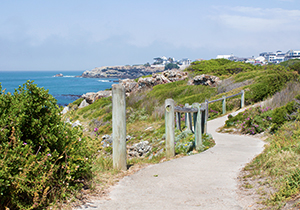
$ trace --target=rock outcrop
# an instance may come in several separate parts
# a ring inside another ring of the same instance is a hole
[[[131,158],[132,157],[140,157],[144,156],[149,152],[151,151],[152,147],[152,145],[151,147],[148,141],[142,141],[139,143],[137,143],[131,146],[129,146],[127,147],[128,151],[128,153],[127,151],[129,157]]]
[[[110,66],[98,67],[89,71],[85,71],[81,76],[81,77],[90,78],[130,78],[132,79],[137,78],[155,73],[162,72],[164,69],[164,67],[146,67],[142,65],[138,65],[136,66]]]
[[[187,72],[183,72],[179,70],[169,70],[165,71],[160,74],[155,74],[157,73],[152,74],[152,77],[140,78],[139,78],[138,82],[133,81],[135,80],[129,79],[121,80],[120,83],[121,84],[125,87],[126,93],[130,93],[142,90],[151,88],[156,85],[169,83],[186,79],[188,76]]]
[[[214,87],[216,87],[219,83],[220,85],[221,81],[219,77],[208,75],[203,74],[201,75],[195,76],[193,79],[189,80],[188,84],[191,85],[204,85]]]
[[[96,92],[90,92],[82,95],[81,97],[85,99],[87,103],[91,104],[98,99],[105,97],[113,96],[112,95],[112,91],[97,91],[99,92],[94,93]]]

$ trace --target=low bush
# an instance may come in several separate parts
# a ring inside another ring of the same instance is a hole
[[[286,121],[295,120],[297,116],[297,111],[298,107],[296,102],[295,101],[291,101],[284,106],[280,107],[274,109],[273,114],[273,123],[271,131],[275,131],[276,130],[283,125]]]
[[[296,81],[298,77],[298,74],[287,70],[283,67],[279,66],[273,66],[269,67],[265,67],[268,69],[264,71],[261,71],[261,75],[256,78],[255,79],[255,83],[249,86],[250,91],[247,91],[245,96],[245,100],[249,103],[255,103],[263,100],[270,96],[272,96],[277,92],[281,91],[288,82],[292,81]]]
[[[241,112],[235,116],[229,115],[228,114],[228,119],[225,123],[225,128],[236,127],[241,133],[245,134],[249,134],[253,135],[264,132],[264,131],[269,130],[272,123],[272,109],[269,107],[264,108],[260,107],[254,107],[256,108],[251,108],[247,109],[243,112]]]
[[[193,133],[189,130],[183,130],[185,131],[181,132],[176,136],[175,141],[175,153],[178,154],[191,154],[194,149],[195,151],[195,137]],[[202,147],[201,151],[204,151],[214,146],[215,144],[214,140],[213,140],[211,135],[207,134],[203,134],[202,137],[203,149]]]
[[[237,74],[241,72],[250,71],[254,70],[256,67],[253,65],[240,62],[236,62],[225,59],[213,59],[209,60],[197,61],[191,63],[191,65],[185,70],[195,75],[204,74],[211,74],[217,76],[223,76]]]
[[[270,143],[265,146],[265,150],[252,161],[245,169],[245,170],[249,172],[249,176],[254,178],[258,175],[258,180],[265,180],[265,182],[259,182],[263,188],[265,183],[268,183],[268,187],[272,187],[273,191],[267,190],[262,191],[264,194],[264,198],[263,203],[269,206],[273,206],[273,209],[280,209],[290,200],[299,195],[300,189],[300,175],[299,171],[300,151],[300,121],[295,121],[293,122],[285,122],[283,126],[276,131],[274,135],[271,136],[266,140]]]
[[[70,124],[62,122],[60,112],[61,110],[56,103],[56,101],[44,88],[39,88],[31,82],[28,82],[20,87],[12,94],[1,91],[0,98],[0,207],[1,210],[6,208],[13,209],[45,209],[49,204],[57,199],[62,200],[66,199],[69,193],[80,188],[84,184],[84,180],[88,179],[92,176],[91,169],[92,164],[94,147],[88,148],[87,138],[84,138],[80,128],[72,128]]]

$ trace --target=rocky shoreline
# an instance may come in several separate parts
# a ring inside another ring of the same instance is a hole
[[[178,81],[188,79],[188,73],[180,70],[167,70],[160,73],[153,73],[152,76],[146,77],[144,78],[140,77],[137,82],[133,79],[128,79],[119,80],[119,84],[123,85],[125,87],[126,95],[127,96],[134,93],[148,89],[152,89],[156,85],[169,83]],[[215,87],[221,83],[221,80],[217,76],[206,75],[198,75],[193,78],[189,79],[188,84],[191,85],[203,85],[208,86]],[[93,103],[100,98],[112,96],[112,90],[106,90],[102,91],[85,93],[80,97],[84,99],[78,107],[81,108]]]
[[[87,78],[119,78],[124,79],[126,78],[133,79],[153,74],[154,73],[158,73],[164,71],[164,67],[147,67],[143,65],[129,66],[130,65],[126,66],[109,66],[97,67],[91,70],[84,71],[80,77]]]

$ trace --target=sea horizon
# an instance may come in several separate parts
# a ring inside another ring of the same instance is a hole
[[[75,77],[80,75],[85,71],[79,70],[59,70],[39,71],[37,70],[19,71],[0,71],[0,85],[2,86],[2,90],[6,89],[6,93],[9,92],[13,93],[19,86],[21,86],[29,80],[31,81],[39,87],[44,89],[49,90],[49,94],[53,95],[56,100],[58,105],[65,106],[81,97],[84,94],[88,92],[97,92],[102,90],[109,89],[117,78],[87,78]],[[63,77],[55,77],[55,74],[63,74]]]

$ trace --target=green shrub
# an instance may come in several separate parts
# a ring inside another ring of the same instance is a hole
[[[258,133],[261,133],[269,129],[272,123],[272,109],[269,107],[264,108],[260,107],[253,107],[255,108],[251,108],[247,109],[243,112],[238,113],[236,116],[228,115],[228,119],[225,123],[225,127],[228,128],[233,127],[237,128],[244,134],[249,134],[254,135]]]
[[[296,105],[294,101],[291,101],[284,106],[274,109],[273,114],[273,125],[271,130],[274,131],[278,129],[281,126],[287,121],[296,119],[296,115],[291,115],[292,113],[297,111],[297,109]]]
[[[84,99],[83,98],[79,98],[70,104],[75,105],[79,106]]]
[[[261,75],[259,77],[255,78],[255,83],[249,86],[250,90],[251,91],[247,91],[245,96],[245,100],[251,103],[255,103],[263,100],[270,96],[274,95],[275,93],[280,91],[289,81],[293,81],[297,79],[298,75],[293,72],[287,71],[284,67],[278,66],[273,66],[269,67],[264,67],[268,69],[264,71],[261,71]]]
[[[191,63],[191,64],[186,70],[196,75],[203,74],[212,74],[216,76],[220,76],[231,75],[236,74],[242,72],[255,70],[253,69],[257,68],[253,65],[240,62],[236,62],[225,59],[213,59],[209,60],[197,61]]]
[[[299,195],[300,189],[300,172],[299,168],[300,152],[300,122],[298,121],[289,122],[287,121],[271,136],[266,140],[270,143],[266,145],[264,151],[253,160],[245,169],[253,177],[257,176],[258,181],[265,180],[267,181],[268,189],[274,189],[275,191],[264,190],[267,194],[263,196],[266,199],[262,202],[273,209],[280,209],[289,201]],[[264,187],[266,182],[263,182],[260,187]]]
[[[28,82],[17,89],[13,94],[2,92],[0,87],[0,177],[0,209],[8,208],[13,209],[45,209],[48,204],[58,199],[64,199],[70,192],[79,188],[82,186],[82,180],[91,176],[92,149],[87,147],[87,139],[82,137],[82,131],[78,128],[72,128],[70,124],[66,124],[61,121],[60,109],[57,104],[53,96],[49,95],[47,91],[42,88],[38,88],[33,82]]]

